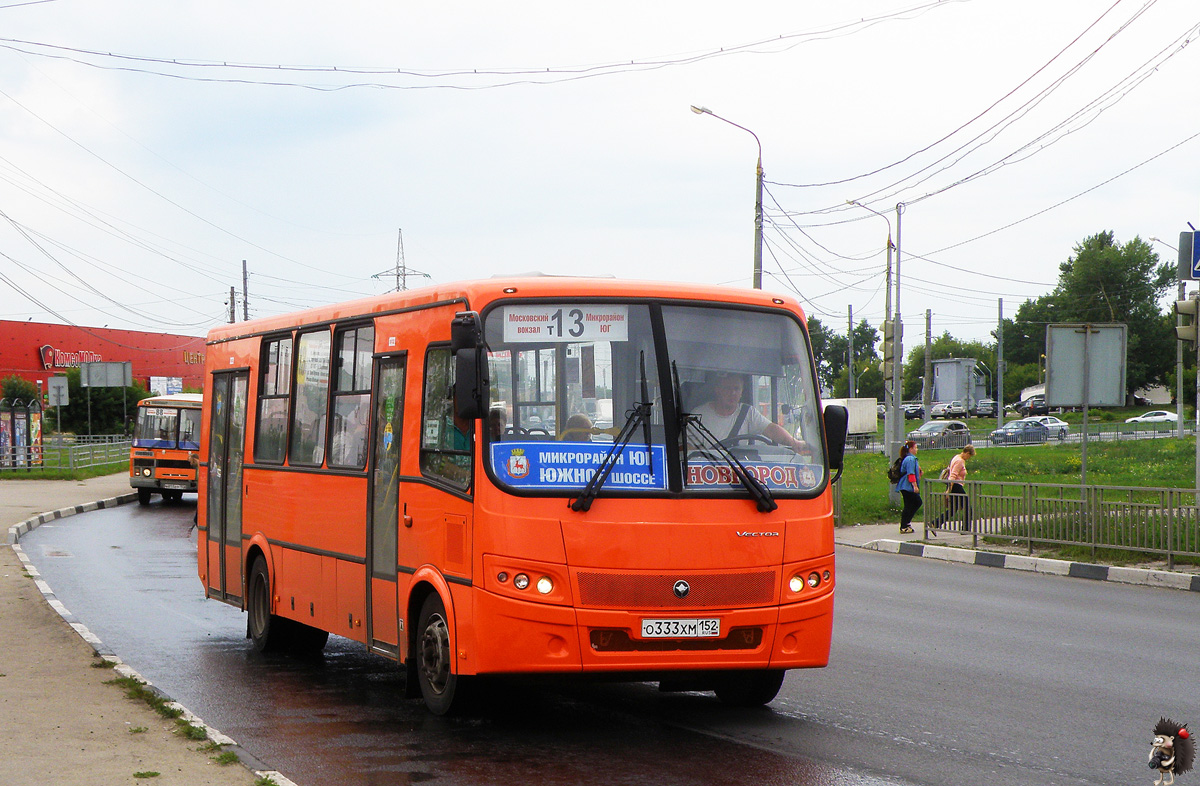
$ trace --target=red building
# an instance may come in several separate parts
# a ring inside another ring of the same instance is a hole
[[[0,320],[0,379],[16,375],[47,388],[47,379],[86,362],[108,361],[113,362],[131,361],[133,379],[149,389],[151,377],[181,378],[183,386],[197,390],[201,388],[205,357],[205,338],[199,337],[137,331]]]

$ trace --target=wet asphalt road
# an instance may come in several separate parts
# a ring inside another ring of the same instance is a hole
[[[421,783],[456,784],[716,784],[903,786],[903,781],[868,775],[683,729],[671,723],[669,705],[664,718],[638,709],[639,705],[680,702],[719,706],[712,697],[665,696],[646,685],[595,686],[506,684],[490,687],[479,711],[468,718],[436,718],[419,701],[404,698],[404,679],[395,663],[367,654],[360,644],[332,636],[323,658],[310,660],[254,654],[245,637],[245,615],[236,609],[204,598],[195,563],[194,500],[189,495],[181,505],[128,505],[43,524],[21,543],[60,600],[110,648],[147,678],[268,765],[304,786],[374,786]],[[748,713],[748,718],[772,714],[767,710]]]
[[[790,786],[944,784],[1124,784],[1145,776],[1150,729],[1160,713],[1200,723],[1196,693],[1156,688],[1155,678],[1168,674],[1175,685],[1200,684],[1194,624],[1197,600],[1192,593],[1114,585],[839,549],[839,583],[832,664],[828,669],[790,673],[779,698],[764,710],[728,710],[705,694],[660,694],[650,685],[504,684],[492,686],[479,711],[467,718],[439,719],[403,695],[403,678],[392,662],[366,654],[362,646],[333,636],[323,658],[307,661],[254,654],[245,638],[245,615],[230,606],[204,599],[195,564],[192,497],[180,505],[123,506],[51,522],[23,537],[22,545],[65,606],[134,668],[264,762],[304,786],[369,786],[399,784],[786,784]]]

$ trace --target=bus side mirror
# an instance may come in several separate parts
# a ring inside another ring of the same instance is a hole
[[[473,311],[457,312],[451,323],[451,351],[455,359],[454,405],[457,416],[465,420],[476,420],[483,416],[485,405],[489,398],[488,381],[486,367],[486,354],[483,348],[482,329],[478,313]]]
[[[455,355],[454,407],[458,417],[469,421],[481,418],[484,412],[484,405],[489,399],[487,375],[483,364],[485,355],[484,350],[475,348],[465,348],[458,351]]]
[[[451,353],[458,353],[461,349],[478,348],[483,345],[481,324],[479,314],[473,311],[457,312],[451,323]]]
[[[826,440],[826,455],[830,469],[835,470],[839,477],[844,466],[845,444],[848,431],[848,411],[845,407],[838,405],[828,405],[824,407],[823,416]],[[836,482],[836,477],[830,482]]]

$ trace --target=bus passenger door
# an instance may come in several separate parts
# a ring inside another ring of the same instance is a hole
[[[206,514],[209,596],[240,603],[242,588],[242,486],[248,390],[248,371],[214,374],[211,408]]]
[[[370,649],[394,658],[399,656],[399,630],[397,564],[397,536],[399,520],[399,486],[401,431],[403,419],[405,356],[377,358],[374,378],[371,463],[369,492],[370,499],[367,540],[368,582],[367,593]]]

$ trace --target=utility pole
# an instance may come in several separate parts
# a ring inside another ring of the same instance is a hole
[[[1004,388],[1003,384],[1005,367],[1006,365],[1003,352],[1003,301],[1001,297],[998,301],[998,324],[995,333],[997,340],[997,380],[996,403],[997,429],[1003,428],[1005,423],[1004,406]]]
[[[248,293],[248,272],[246,259],[242,261],[243,272],[243,321],[249,321]]]
[[[932,328],[931,319],[932,311],[927,308],[926,317],[925,362],[923,392],[923,408],[925,412],[924,421],[928,423],[932,401]]]
[[[236,320],[236,288],[232,286],[230,287],[229,310],[229,323],[234,323]]]
[[[848,306],[848,397],[854,398],[856,393],[855,380],[855,358],[853,329],[854,331],[853,312],[852,304]]]
[[[901,405],[903,401],[903,381],[902,372],[904,360],[903,343],[903,327],[901,314],[900,291],[901,243],[902,234],[901,219],[904,203],[897,203],[896,210],[895,287],[893,335],[894,339],[893,390],[893,405],[896,413],[893,424],[894,432],[891,436],[890,455],[898,455],[900,447],[904,441],[904,419]]]

